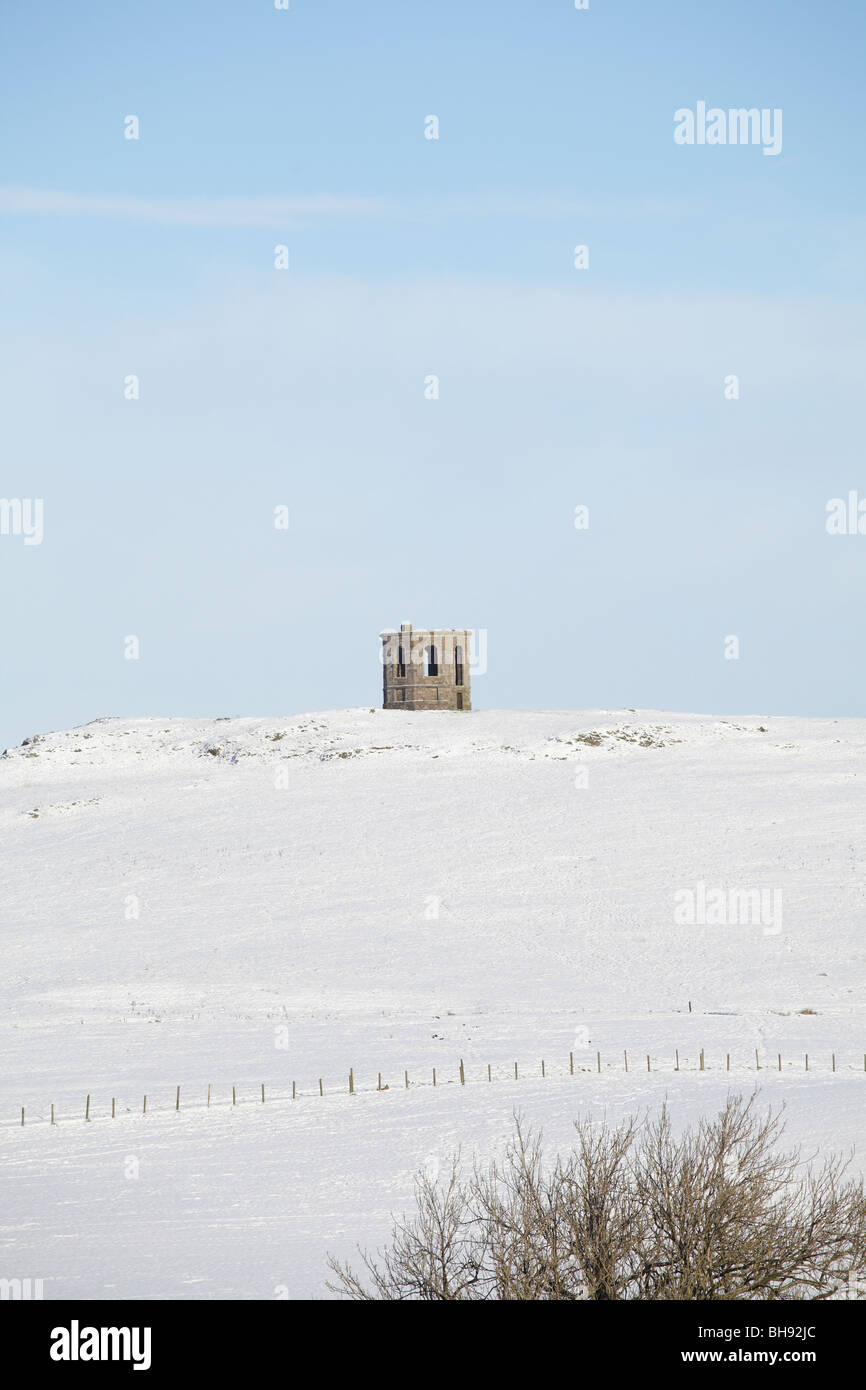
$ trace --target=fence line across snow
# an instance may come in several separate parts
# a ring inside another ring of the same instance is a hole
[[[408,1069],[394,1069],[394,1082],[387,1081],[385,1072],[376,1072],[376,1085],[359,1083],[355,1069],[351,1066],[341,1084],[326,1087],[322,1076],[307,1089],[300,1089],[296,1080],[291,1081],[291,1091],[269,1090],[264,1082],[258,1083],[249,1096],[238,1099],[238,1085],[227,1086],[222,1106],[262,1105],[341,1095],[440,1087],[444,1085],[471,1086],[590,1075],[629,1074],[629,1052],[624,1048],[621,1060],[605,1059],[598,1050],[593,1059],[578,1059],[570,1051],[567,1063],[542,1059],[529,1069],[517,1064],[477,1064],[477,1073],[466,1066],[461,1057],[451,1076],[434,1067],[411,1078]],[[655,1057],[650,1053],[632,1053],[633,1070],[643,1075],[643,1060],[648,1074],[675,1072],[696,1075],[779,1073],[817,1077],[840,1074],[838,1054],[834,1051],[828,1056],[803,1053],[785,1062],[781,1052],[765,1054],[763,1061],[757,1048],[745,1063],[732,1062],[731,1052],[709,1058],[703,1047],[692,1062],[676,1048],[673,1059]],[[162,1107],[162,1111],[220,1109],[220,1101],[212,1082],[201,1094],[185,1091],[177,1084],[173,1102]],[[93,1092],[87,1092],[79,1116],[69,1112],[61,1117],[64,1121],[80,1119],[87,1123],[117,1117],[117,1096],[111,1097],[110,1113],[97,1114],[92,1103]],[[141,1102],[130,1102],[123,1113],[160,1113],[160,1107],[148,1106],[148,1094],[144,1094]],[[866,1074],[866,1053],[862,1053],[862,1069],[859,1060],[841,1064],[846,1072]],[[4,1127],[27,1124],[26,1109],[20,1107],[20,1120],[0,1122]],[[57,1126],[59,1113],[51,1102],[49,1126]],[[46,1115],[38,1113],[29,1123],[46,1123]]]

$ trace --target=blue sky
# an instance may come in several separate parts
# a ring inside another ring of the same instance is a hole
[[[861,714],[866,535],[827,535],[827,500],[866,490],[860,404],[864,374],[864,11],[857,3],[729,3],[723,6],[537,0],[533,3],[295,0],[287,13],[269,3],[7,4],[0,18],[0,291],[4,305],[2,498],[45,499],[43,544],[0,534],[5,636],[0,651],[0,745],[107,714],[273,714],[380,702],[377,631],[404,621],[487,629],[490,668],[472,688],[476,707],[653,707],[727,713]],[[674,111],[697,105],[782,109],[783,150],[675,145]],[[574,530],[575,505],[590,507],[589,530]],[[575,245],[589,246],[589,270],[573,268]],[[289,247],[290,269],[274,269],[274,246]],[[123,399],[128,375],[140,377],[140,400]],[[724,399],[727,375],[740,377],[740,399]],[[289,531],[272,526],[277,505],[289,507]],[[127,115],[139,117],[140,139],[123,138]],[[139,637],[140,659],[124,659],[126,636]],[[439,117],[439,140],[423,138],[428,115]],[[723,656],[729,634],[740,638],[739,660]],[[439,376],[439,400],[424,397],[428,375]]]

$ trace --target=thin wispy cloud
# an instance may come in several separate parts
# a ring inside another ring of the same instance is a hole
[[[178,198],[125,195],[104,195],[15,187],[0,188],[0,213],[8,215],[34,215],[111,217],[141,221],[195,225],[276,227],[298,218],[329,216],[388,216],[392,211],[387,199],[322,195],[307,195],[289,198],[270,197]]]
[[[686,199],[667,200],[654,198],[581,200],[562,196],[512,192],[483,192],[475,195],[414,198],[402,197],[314,194],[293,196],[183,197],[90,194],[24,187],[1,187],[0,192],[0,215],[37,215],[114,218],[175,225],[278,228],[317,218],[362,218],[419,221],[450,217],[520,217],[546,219],[579,216],[678,216],[699,211],[698,204]]]

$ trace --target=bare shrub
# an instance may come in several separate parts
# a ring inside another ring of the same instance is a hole
[[[545,1164],[540,1136],[526,1130],[519,1117],[503,1158],[483,1169],[476,1163],[464,1177],[459,1153],[442,1181],[418,1175],[414,1216],[393,1222],[390,1244],[375,1258],[362,1251],[362,1275],[331,1257],[332,1292],[364,1300],[684,1300],[825,1299],[838,1296],[846,1283],[866,1267],[866,1198],[862,1182],[845,1177],[850,1161],[832,1157],[819,1166],[804,1163],[800,1148],[781,1150],[782,1110],[758,1114],[754,1097],[730,1096],[719,1114],[676,1136],[666,1105],[656,1118],[630,1119],[618,1126],[578,1119],[572,1152]]]

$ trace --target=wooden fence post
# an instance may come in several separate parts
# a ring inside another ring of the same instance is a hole
[[[25,1121],[25,1109],[23,1106],[21,1109],[21,1125],[23,1128]]]
[[[759,1059],[758,1050],[756,1047],[755,1052],[756,1070],[760,1070],[760,1064]]]
[[[515,1060],[514,1067],[514,1072],[515,1080],[518,1080],[518,1064]]]
[[[703,1072],[705,1068],[704,1048],[702,1048],[700,1052],[700,1071]]]
[[[730,1056],[729,1052],[726,1056],[726,1069],[729,1073],[730,1069]]]
[[[86,1100],[86,1104],[85,1121],[90,1122],[89,1110],[90,1108],[90,1094],[88,1094]]]
[[[115,1117],[115,1098],[112,1098],[112,1119],[116,1118]]]
[[[628,1072],[628,1061],[627,1050],[624,1050],[624,1055],[625,1071]]]
[[[320,1096],[323,1096],[323,1085],[322,1078],[319,1078],[319,1088]],[[379,1076],[379,1088],[381,1091],[381,1073]]]
[[[545,1078],[546,1073],[545,1070],[545,1063],[543,1058],[541,1064],[541,1070],[542,1078]]]
[[[236,1087],[237,1086],[233,1085],[232,1090],[232,1103],[234,1107],[236,1104]]]
[[[459,1067],[459,1071],[460,1081],[461,1085],[465,1085],[465,1076],[463,1059],[460,1059]]]
[[[405,1088],[408,1089],[409,1087],[408,1075],[408,1071],[406,1069],[404,1072],[404,1078]]]
[[[296,1098],[296,1081],[293,1080],[292,1085],[292,1099],[295,1100]]]
[[[178,1084],[176,1091],[176,1111],[179,1111],[180,1091],[180,1087]]]
[[[143,1105],[143,1114],[146,1114],[147,1097],[146,1093],[144,1096]]]
[[[433,1071],[433,1083],[434,1089],[436,1086],[436,1069],[434,1066]]]
[[[265,1086],[263,1082],[261,1085],[261,1091],[262,1103],[265,1104]]]
[[[836,1055],[834,1051],[832,1054],[832,1070],[835,1074],[836,1068]]]
[[[650,1056],[648,1053],[647,1058],[647,1069],[649,1073],[651,1070],[650,1060]]]
[[[51,1125],[55,1125],[55,1111],[54,1102],[51,1105],[51,1122],[50,1120]]]
[[[675,1051],[676,1055],[675,1067],[675,1071],[679,1071],[680,1068],[679,1063],[679,1058],[678,1047]]]
[[[354,1079],[353,1068],[350,1068],[349,1075],[349,1095],[354,1094]]]
[[[570,1070],[570,1074],[573,1076],[574,1072],[573,1051],[570,1051],[569,1056]],[[864,1054],[864,1070],[866,1070],[866,1054]]]
[[[491,1064],[488,1063],[487,1069],[488,1073],[488,1082],[492,1082],[491,1068]],[[864,1070],[866,1070],[866,1055],[864,1055]]]
[[[600,1074],[601,1070],[600,1050],[597,1053],[597,1070]]]
[[[211,1102],[211,1083],[208,1084],[207,1099],[207,1107],[210,1108]]]
[[[805,1069],[807,1073],[809,1069],[808,1053],[806,1053],[805,1056]]]
[[[782,1068],[781,1053],[779,1053],[778,1056],[778,1071],[781,1072]]]

